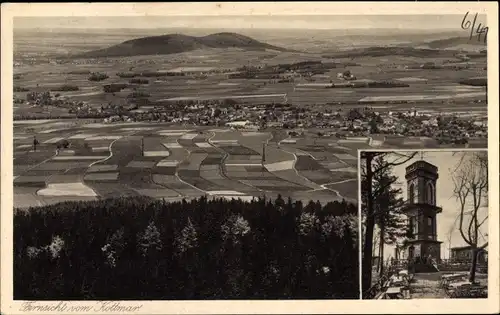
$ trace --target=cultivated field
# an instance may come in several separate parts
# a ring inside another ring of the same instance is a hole
[[[126,123],[104,124],[101,120],[79,119],[21,121],[20,117],[28,115],[41,118],[62,117],[74,118],[67,108],[38,106],[19,101],[14,104],[14,167],[15,205],[22,207],[73,199],[88,200],[123,195],[144,195],[156,198],[178,199],[203,195],[245,198],[280,195],[296,199],[325,201],[343,198],[357,201],[357,149],[379,147],[409,148],[438,146],[432,139],[391,137],[352,138],[316,137],[318,130],[306,130],[304,136],[292,140],[285,131],[271,130],[256,132],[230,130],[226,128],[174,126],[166,123]],[[406,52],[383,55],[358,54],[346,59],[338,43],[359,47],[368,42],[366,36],[354,44],[341,37],[333,50],[294,52],[262,51],[243,51],[239,49],[202,49],[177,54],[93,59],[64,59],[65,54],[75,54],[114,45],[128,39],[147,36],[141,33],[128,36],[109,33],[87,35],[39,33],[33,34],[16,34],[14,54],[14,98],[26,99],[29,92],[43,92],[65,85],[78,86],[77,91],[57,91],[58,96],[97,108],[109,105],[130,105],[130,95],[137,92],[148,96],[149,104],[139,106],[138,111],[149,111],[155,106],[169,107],[171,103],[180,100],[232,99],[238,104],[254,104],[287,103],[307,108],[342,110],[370,106],[380,112],[393,111],[407,111],[415,107],[421,112],[436,113],[451,112],[464,116],[486,116],[486,88],[461,85],[459,81],[486,76],[486,56],[479,55],[464,63],[454,53],[443,50],[434,55],[416,57]],[[225,72],[245,66],[269,66],[303,61],[320,61],[336,64],[336,68],[305,78],[301,75],[286,83],[269,79],[235,79]],[[371,80],[403,82],[410,86],[394,88],[330,88],[331,84],[346,82],[336,75],[348,69],[363,83]],[[143,76],[144,73],[172,71],[178,69],[218,69],[220,73],[201,74],[192,73],[185,76]],[[332,39],[317,41],[288,38],[288,43],[306,43],[315,47],[333,47]],[[113,93],[105,93],[103,86],[113,83],[128,84],[126,89]],[[141,83],[129,84],[130,78],[119,77],[120,72],[140,73],[136,77]],[[109,78],[100,81],[89,81],[89,72],[105,73]],[[70,147],[56,152],[56,144],[64,139],[70,142]],[[437,69],[418,68],[429,61],[444,66]],[[35,152],[32,146],[34,135],[40,141]],[[470,143],[470,147],[485,145]],[[266,143],[264,160],[263,143]]]
[[[300,87],[302,79],[298,78],[292,83],[269,83],[261,79],[229,79],[224,75],[215,75],[200,79],[185,77],[148,78],[150,83],[132,86],[115,93],[104,93],[103,88],[104,84],[121,83],[127,84],[129,79],[117,77],[116,73],[128,70],[128,64],[107,63],[81,66],[77,65],[52,65],[48,64],[29,67],[29,71],[21,67],[14,70],[19,75],[14,81],[14,85],[33,91],[42,92],[63,84],[78,85],[79,91],[59,92],[60,96],[71,100],[84,102],[96,108],[109,103],[126,105],[128,101],[127,96],[136,91],[147,93],[152,104],[167,106],[169,102],[180,100],[212,100],[232,99],[239,103],[246,104],[279,103],[284,101],[285,94],[289,103],[302,106],[323,105],[330,103],[344,103],[348,106],[356,106],[375,103],[383,106],[377,107],[381,111],[390,111],[407,110],[414,106],[406,102],[418,102],[422,108],[440,112],[472,109],[478,113],[486,111],[486,87],[470,87],[460,85],[457,81],[486,74],[482,68],[456,71],[451,69],[425,70],[382,69],[383,67],[371,65],[361,57],[356,61],[361,65],[348,68],[359,77],[377,80],[396,80],[410,77],[425,78],[426,81],[406,82],[411,86],[398,88],[327,88],[323,86]],[[70,68],[84,68],[92,71],[108,73],[109,78],[99,82],[88,81],[86,74],[67,74]],[[43,109],[19,104],[15,104],[14,115],[34,114],[34,110],[43,114]],[[155,71],[176,67],[175,63],[138,66],[136,71]],[[335,69],[314,80],[328,84],[331,80],[335,81],[336,72],[346,69]],[[51,108],[51,114],[70,115],[59,108]],[[25,99],[28,92],[14,92],[15,97]],[[233,56],[227,56],[228,59],[239,59],[236,52]],[[198,64],[186,57],[188,64]],[[453,105],[442,104],[453,100]],[[473,103],[480,99],[482,103]]]
[[[342,108],[375,103],[380,111],[391,111],[408,110],[417,102],[420,108],[438,112],[450,111],[481,115],[486,113],[486,88],[460,85],[460,81],[477,77],[486,77],[486,56],[479,56],[465,62],[455,56],[455,52],[443,50],[439,54],[417,57],[407,53],[380,56],[356,55],[348,59],[343,56],[327,58],[325,53],[261,51],[243,51],[239,49],[205,49],[170,55],[140,56],[121,58],[107,58],[95,60],[68,60],[64,64],[47,63],[47,58],[39,56],[63,56],[97,48],[110,46],[128,38],[110,34],[95,34],[87,46],[74,40],[74,34],[62,34],[57,39],[51,34],[40,33],[35,43],[33,35],[15,36],[15,48],[14,86],[31,91],[42,92],[65,84],[78,86],[79,90],[58,92],[61,96],[97,107],[110,103],[126,105],[130,100],[126,97],[135,92],[146,92],[153,105],[168,106],[169,102],[180,100],[232,99],[239,103],[246,104],[281,103],[286,99],[291,104],[302,106],[318,106],[327,104],[331,107],[340,107],[332,104],[343,103]],[[147,80],[147,84],[130,84],[128,78],[118,77],[118,73],[131,71],[135,73],[171,71],[177,69],[212,69],[233,71],[243,66],[269,66],[303,61],[335,62],[338,66],[325,73],[312,76],[313,83],[301,76],[294,78],[293,82],[281,83],[267,79],[234,79],[223,73],[201,76],[197,75],[150,77],[135,77]],[[337,78],[337,73],[349,70],[357,77],[357,81],[391,81],[407,83],[410,87],[386,88],[327,88],[332,83],[341,83],[346,81]],[[15,104],[13,115],[34,114],[38,111],[41,116],[54,115],[72,115],[59,108],[36,108],[23,104]],[[115,93],[105,93],[102,86],[113,83],[129,84],[129,87]],[[110,77],[102,81],[88,81],[89,72],[104,72]],[[440,69],[424,69],[417,66],[430,62],[441,65]],[[63,47],[59,51],[46,46],[39,38],[45,38],[55,47]],[[25,99],[28,92],[14,92],[15,97]],[[360,42],[349,44],[353,47],[363,47]]]
[[[320,142],[306,135],[292,145],[279,142],[284,137],[274,137],[271,131],[247,131],[193,127],[184,129],[163,124],[83,124],[76,127],[71,125],[55,128],[61,121],[55,120],[41,124],[16,122],[14,128],[14,183],[15,205],[21,207],[33,206],[67,200],[89,200],[124,195],[145,195],[150,197],[171,199],[196,197],[202,195],[244,199],[260,196],[275,197],[279,194],[296,199],[325,201],[343,199],[356,201],[357,181],[356,164],[356,147],[349,147],[347,143],[340,145],[336,139],[324,139]],[[56,150],[56,143],[65,139],[70,143],[68,148]],[[33,150],[33,136],[41,143]],[[265,142],[265,160],[261,157]]]

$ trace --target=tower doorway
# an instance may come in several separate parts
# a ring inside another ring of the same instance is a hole
[[[414,257],[414,253],[415,249],[413,245],[409,247],[408,252],[408,257],[409,259],[413,259]]]

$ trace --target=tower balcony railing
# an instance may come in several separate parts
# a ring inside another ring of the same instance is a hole
[[[403,204],[403,207],[407,208],[412,207],[431,208],[433,208],[436,212],[437,213],[441,213],[442,211],[442,207],[439,205],[433,205],[428,203],[414,202],[409,200],[405,200]]]
[[[437,235],[435,234],[426,234],[421,233],[417,234],[413,234],[411,239],[412,241],[419,240],[426,240],[437,241]]]

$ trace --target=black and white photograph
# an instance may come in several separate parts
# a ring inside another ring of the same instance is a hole
[[[487,298],[488,287],[488,162],[487,150],[452,151],[361,151],[362,179],[361,190],[364,237],[363,242],[363,281],[363,299],[408,299]]]
[[[488,126],[488,103],[493,103],[487,51],[499,41],[489,12],[478,3],[423,13],[412,10],[371,9],[368,15],[362,6],[343,13],[342,6],[314,3],[303,12],[293,11],[295,4],[252,3],[120,4],[74,4],[76,10],[39,14],[30,7],[11,16],[12,68],[7,103],[2,95],[2,125],[9,118],[10,144],[2,126],[2,158],[13,164],[2,164],[2,199],[10,195],[8,228],[1,236],[11,233],[12,273],[12,300],[30,313],[42,311],[36,303],[117,301],[123,303],[173,302],[172,312],[202,312],[198,302],[276,302],[283,301],[348,303],[368,299],[488,298],[488,239],[495,246],[497,234],[488,231]],[[140,312],[117,305],[98,308],[98,312]],[[287,311],[321,312],[318,303]],[[12,100],[12,111],[3,106]],[[80,309],[59,309],[75,313]]]

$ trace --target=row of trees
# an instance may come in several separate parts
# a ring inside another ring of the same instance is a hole
[[[75,85],[65,84],[62,85],[57,87],[54,87],[49,90],[55,92],[61,91],[63,92],[66,91],[78,91],[79,89],[79,87]]]
[[[273,201],[262,199],[246,202],[239,200],[209,199],[202,197],[193,201],[169,202],[139,197],[83,202],[67,202],[22,211],[16,210],[14,218],[14,299],[21,299],[288,299],[355,299],[359,298],[357,206],[346,202],[334,202],[323,205],[313,202],[303,205],[300,201],[284,200],[280,197]]]

